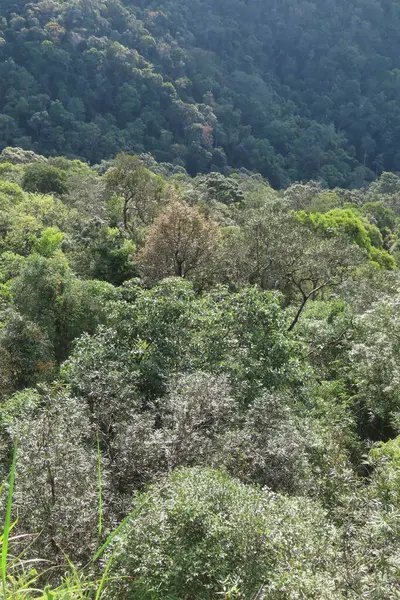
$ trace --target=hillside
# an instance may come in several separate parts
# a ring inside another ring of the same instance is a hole
[[[0,0],[0,600],[400,600],[400,0]]]
[[[398,143],[400,128],[399,82],[400,54],[399,50],[400,4],[395,0],[204,0],[126,1],[74,0],[30,2],[3,0],[0,18],[0,146],[20,146],[49,156],[61,154],[81,158],[95,164],[121,150],[152,153],[158,161],[184,166],[192,176],[199,172],[218,171],[228,174],[231,168],[245,168],[262,173],[275,188],[285,187],[294,181],[320,179],[330,187],[361,187],[383,171],[400,170]]]

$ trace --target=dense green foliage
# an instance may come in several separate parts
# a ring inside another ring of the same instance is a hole
[[[9,146],[0,155],[0,472],[5,483],[0,492],[0,511],[6,515],[1,545],[9,548],[1,566],[3,595],[10,599],[170,599],[383,600],[398,598],[400,482],[399,266],[400,177],[386,172],[364,190],[331,189],[312,181],[275,192],[262,176],[248,173],[190,175],[144,155],[121,154],[95,168],[75,159],[42,156]]]
[[[357,187],[369,182],[383,171],[400,171],[400,156],[397,142],[400,128],[399,89],[399,46],[400,8],[397,1],[379,0],[250,0],[167,0],[113,1],[92,0],[36,1],[2,0],[0,22],[0,149],[13,144],[47,155],[67,154],[96,163],[121,151],[152,152],[158,161],[186,167],[191,174],[210,171],[228,173],[230,168],[243,167],[263,173],[274,187],[284,187],[293,181],[320,178],[329,186]],[[35,186],[33,173],[26,174],[30,187]]]
[[[395,0],[86,0],[2,0],[0,16],[0,598],[14,600],[400,600],[400,154],[399,53],[400,3]]]
[[[153,488],[138,500],[140,510],[137,517],[125,530],[115,557],[115,569],[120,565],[136,575],[135,580],[122,583],[118,583],[120,593],[142,598],[194,597],[207,599],[210,592],[227,598],[228,589],[237,596],[251,598],[261,591],[272,599],[290,598],[299,593],[304,597],[334,598],[336,561],[339,555],[338,537],[335,530],[325,519],[325,515],[318,506],[307,500],[286,498],[266,491],[261,492],[218,473],[204,469],[190,469],[176,472],[165,482]]]

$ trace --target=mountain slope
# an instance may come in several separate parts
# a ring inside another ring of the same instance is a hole
[[[122,149],[135,152],[152,152],[158,160],[183,165],[192,173],[243,167],[259,171],[277,188],[299,179],[322,178],[329,186],[360,186],[384,170],[400,170],[400,153],[396,147],[400,131],[400,58],[399,46],[400,2],[384,0],[323,0],[317,1],[295,0],[140,0],[136,2],[81,0],[26,2],[4,0],[0,21],[0,146],[17,145],[50,155],[67,153],[96,163]]]

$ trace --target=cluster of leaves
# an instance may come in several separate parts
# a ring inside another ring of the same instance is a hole
[[[37,577],[40,585],[47,585],[54,589],[54,598],[395,599],[398,579],[400,426],[398,227],[400,218],[400,178],[387,172],[366,189],[328,191],[312,180],[276,193],[261,177],[240,172],[227,177],[214,173],[190,178],[186,173],[158,164],[149,156],[120,155],[96,168],[60,157],[47,159],[33,153],[8,147],[0,157],[0,474],[6,479],[11,467],[15,481],[11,516],[15,517],[15,547],[29,560],[51,562],[51,569]],[[91,559],[107,540],[102,564]],[[64,580],[66,555],[76,566]],[[26,597],[52,597],[50,587]],[[15,588],[31,573],[23,569]],[[12,466],[12,448],[17,445],[17,462]]]

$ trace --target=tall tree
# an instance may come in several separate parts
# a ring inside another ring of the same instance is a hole
[[[156,215],[159,208],[162,197],[162,193],[165,186],[163,179],[145,168],[138,157],[119,153],[112,168],[107,171],[106,178],[106,188],[109,194],[122,198],[122,215],[123,225],[125,229],[132,230],[138,222],[141,225],[149,225]]]
[[[207,219],[195,208],[183,203],[173,202],[166,209],[157,219],[150,231],[144,248],[141,255],[141,262],[145,275],[154,281],[173,275],[186,278],[191,277],[203,269],[209,269],[212,265],[220,239],[219,225],[211,219]]]

